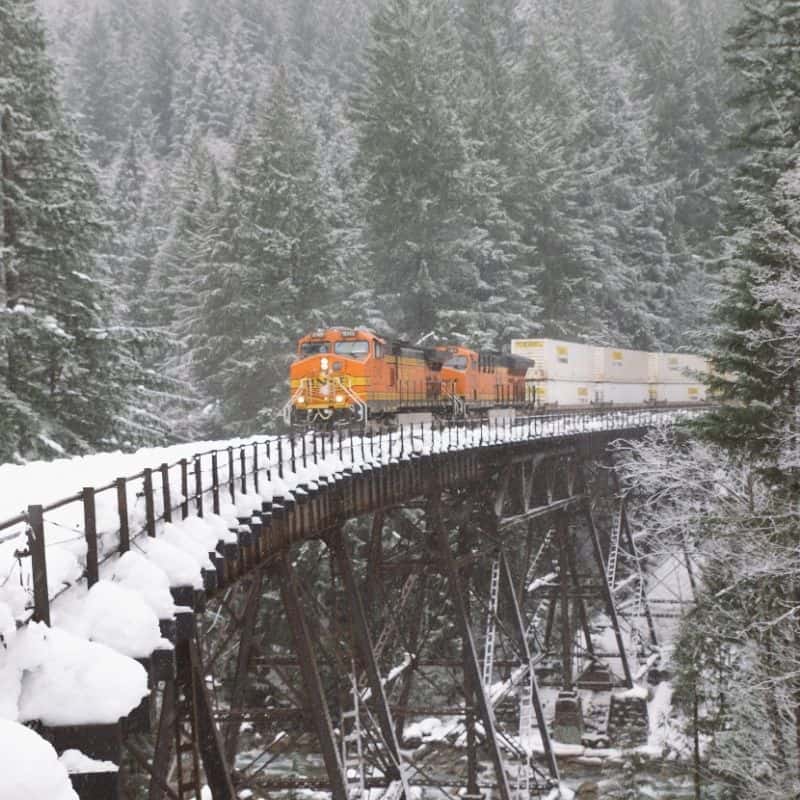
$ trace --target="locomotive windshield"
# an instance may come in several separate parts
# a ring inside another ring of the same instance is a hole
[[[456,355],[447,361],[444,366],[448,368],[451,368],[459,370],[467,370],[467,357],[464,355]]]
[[[362,340],[352,340],[348,341],[335,342],[334,349],[336,354],[360,360],[366,359],[369,354],[369,342]]]
[[[309,356],[328,353],[330,352],[330,344],[327,342],[308,342],[301,345],[301,352],[303,356]]]

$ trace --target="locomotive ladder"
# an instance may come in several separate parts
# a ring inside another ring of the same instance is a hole
[[[361,723],[360,694],[358,689],[357,676],[355,662],[353,662],[350,678],[350,693],[353,702],[352,709],[342,712],[342,761],[347,785],[348,797],[352,800],[366,800],[367,796],[365,786],[363,745]]]
[[[613,590],[615,584],[616,572],[620,549],[620,542],[623,530],[624,510],[620,509],[618,524],[613,528],[610,542],[606,576],[609,588]]]
[[[483,668],[483,683],[488,692],[491,686],[493,669],[496,633],[496,616],[498,607],[500,575],[500,559],[496,558],[492,563],[489,606],[487,614],[487,621]]]

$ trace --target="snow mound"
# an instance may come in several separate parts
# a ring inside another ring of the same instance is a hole
[[[19,682],[19,717],[21,721],[39,720],[47,726],[53,726],[115,723],[134,709],[148,693],[146,670],[137,662],[120,654],[104,645],[85,641],[65,631],[32,623],[18,633],[13,662],[6,667],[17,670]],[[48,796],[33,794],[29,797]]]
[[[6,720],[0,720],[0,773],[2,780],[0,795],[5,800],[45,800],[78,800],[78,796],[72,787],[65,764],[60,763],[55,750],[50,744],[32,730],[18,723]]]
[[[119,772],[119,767],[111,761],[105,761],[93,759],[76,749],[71,749],[64,751],[59,760],[66,769],[69,774],[99,773],[104,772]]]
[[[134,551],[127,551],[114,564],[110,579],[124,587],[139,592],[159,619],[169,619],[174,615],[176,608],[170,591],[169,580],[165,572],[139,553]]]

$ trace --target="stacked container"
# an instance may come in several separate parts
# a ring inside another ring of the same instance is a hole
[[[648,352],[616,348],[594,347],[594,354],[594,401],[598,403],[610,403],[618,405],[636,405],[647,403],[649,399],[648,380]]]
[[[550,339],[511,340],[511,353],[534,360],[535,366],[528,370],[526,378],[535,388],[537,403],[544,405],[572,406],[589,404],[592,400],[591,385],[593,350],[591,346]]]
[[[591,404],[638,405],[650,403],[665,403],[682,404],[705,401],[707,388],[697,377],[708,372],[708,363],[701,357],[687,354],[651,353],[620,348],[608,348],[543,338],[512,340],[511,353],[534,360],[535,366],[528,371],[527,379],[540,405],[577,406]]]
[[[708,373],[708,362],[702,357],[689,354],[663,353],[651,353],[649,360],[649,376],[651,401],[658,403],[680,403],[701,402],[706,399],[706,386],[698,377]]]

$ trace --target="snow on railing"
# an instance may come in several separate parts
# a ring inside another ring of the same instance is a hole
[[[173,545],[192,549],[192,544],[174,523],[193,518],[204,518],[223,540],[231,536],[229,528],[250,517],[265,502],[292,497],[317,486],[319,480],[379,467],[418,455],[434,454],[534,440],[647,427],[703,413],[706,407],[620,408],[477,420],[408,424],[388,432],[365,434],[343,426],[328,432],[259,437],[214,444],[197,453],[192,445],[143,450],[131,455],[108,454],[20,466],[0,467],[0,516],[28,501],[27,509],[0,523],[0,614],[23,624],[31,618],[49,622],[51,603],[84,578],[90,587],[97,582],[106,563],[136,546],[167,571],[178,568],[166,554],[148,552],[147,542],[166,532]],[[133,467],[137,473],[92,487],[99,477]],[[58,498],[55,494],[68,491],[73,493]]]

